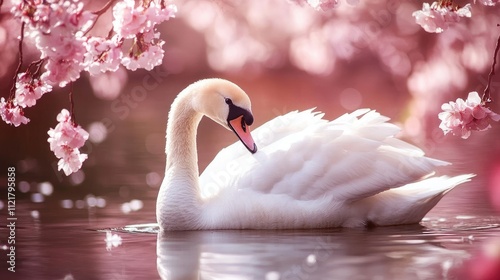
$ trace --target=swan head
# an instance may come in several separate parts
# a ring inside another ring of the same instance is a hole
[[[224,127],[234,132],[247,149],[252,153],[257,152],[257,147],[250,133],[250,127],[254,120],[251,108],[251,103],[247,94],[237,85],[229,81],[222,79],[207,79],[196,82],[199,86],[197,92],[199,93],[195,95],[193,107],[198,111]]]

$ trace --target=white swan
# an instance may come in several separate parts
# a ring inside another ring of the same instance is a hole
[[[458,184],[468,181],[475,175],[470,174],[453,177],[441,177],[423,178],[432,174],[435,168],[449,163],[425,157],[421,149],[393,137],[400,129],[387,122],[388,118],[368,109],[362,109],[342,116],[332,121],[323,120],[322,115],[311,110],[289,113],[271,120],[252,132],[258,145],[259,152],[248,127],[253,123],[250,100],[243,90],[231,82],[220,79],[205,79],[190,85],[179,94],[172,104],[167,125],[166,148],[167,159],[165,175],[157,199],[157,220],[162,230],[237,229],[293,229],[300,228],[353,227],[372,225],[392,225],[418,223],[429,210],[449,191]],[[236,143],[222,150],[199,178],[197,162],[196,135],[198,125],[203,115],[236,133],[243,144]]]

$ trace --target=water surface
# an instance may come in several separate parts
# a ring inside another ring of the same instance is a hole
[[[460,215],[449,211],[431,212],[420,225],[356,229],[288,230],[273,231],[253,230],[197,231],[159,233],[155,224],[131,224],[135,221],[147,221],[154,217],[154,198],[144,200],[145,206],[142,210],[125,216],[111,207],[67,210],[51,209],[41,211],[39,220],[27,215],[20,217],[17,229],[16,273],[1,271],[1,279],[233,279],[464,279],[463,267],[483,242],[500,234],[500,219],[495,216],[480,215],[476,216]],[[122,240],[116,244],[105,242],[107,232],[119,236]],[[28,209],[20,209],[19,213],[29,213]]]

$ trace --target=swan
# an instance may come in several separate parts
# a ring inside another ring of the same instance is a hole
[[[277,117],[250,132],[250,127],[254,121],[249,96],[238,86],[228,80],[213,78],[195,82],[180,92],[173,102],[168,117],[166,136],[166,164],[165,175],[158,194],[156,206],[157,222],[162,230],[270,229],[296,229],[342,227],[383,226],[418,223],[431,208],[447,193],[456,186],[470,180],[475,174],[466,174],[453,177],[444,176],[432,177],[435,168],[450,164],[444,161],[425,157],[422,150],[395,137],[400,130],[396,125],[386,122],[390,119],[370,109],[361,109],[343,115],[333,121],[323,120],[323,114],[312,110],[296,111]],[[197,128],[202,116],[206,116],[236,134],[241,143],[237,142],[221,150],[200,176],[198,170],[196,140]]]

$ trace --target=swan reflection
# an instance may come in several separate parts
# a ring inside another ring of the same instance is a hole
[[[469,255],[466,251],[461,249],[459,244],[442,244],[442,240],[447,234],[429,234],[422,226],[378,228],[372,230],[352,229],[335,229],[316,231],[190,231],[159,233],[157,243],[157,264],[158,272],[162,279],[330,279],[372,279],[376,278],[387,279],[438,279],[456,276],[462,263]]]

